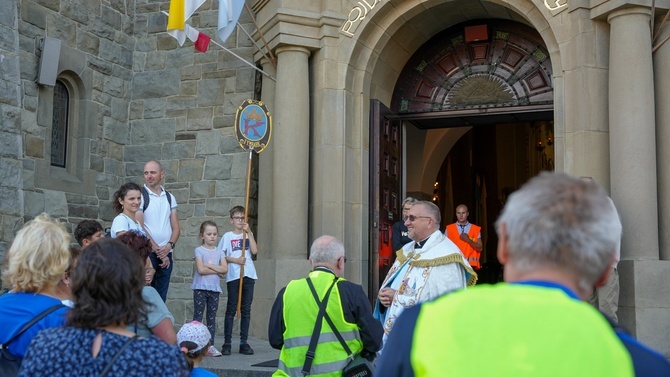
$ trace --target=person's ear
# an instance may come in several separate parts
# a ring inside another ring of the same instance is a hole
[[[509,257],[508,244],[508,237],[506,233],[505,225],[504,223],[500,223],[497,229],[498,236],[497,255],[498,260],[500,264],[505,265],[508,261]]]
[[[612,270],[613,266],[613,265],[616,261],[615,257],[613,256],[611,261],[607,266],[607,267],[595,283],[595,287],[599,287],[603,286],[606,282]]]

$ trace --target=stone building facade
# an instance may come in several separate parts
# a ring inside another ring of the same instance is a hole
[[[199,244],[198,231],[200,223],[208,218],[216,221],[222,233],[230,229],[228,210],[235,205],[244,205],[248,155],[237,144],[232,128],[237,107],[246,99],[256,96],[256,71],[217,46],[211,45],[206,53],[196,52],[190,42],[181,47],[166,31],[166,16],[160,12],[169,10],[169,1],[133,0],[66,0],[10,0],[0,2],[0,256],[4,256],[15,233],[26,221],[44,211],[61,220],[71,231],[81,219],[98,219],[108,228],[115,215],[111,207],[112,194],[126,181],[142,182],[143,164],[152,158],[161,161],[166,172],[165,187],[176,196],[182,233],[175,252],[175,264],[167,304],[179,324],[192,318],[192,293],[191,288],[193,249]],[[58,144],[52,142],[54,86],[37,83],[45,36],[61,42],[59,59],[43,62],[50,66],[57,65],[58,80],[67,88],[70,102],[64,168],[51,164],[52,149]],[[209,0],[190,21],[193,26],[213,37],[216,31],[218,2]],[[243,32],[237,30],[223,46],[251,61],[253,43]],[[255,177],[252,182],[250,208],[251,223],[255,225],[257,186]],[[247,12],[240,17],[240,24],[250,32],[254,29]]]
[[[0,200],[0,251],[5,251],[15,231],[25,220],[44,210],[72,224],[87,216],[110,222],[109,198],[120,182],[139,178],[143,162],[153,157],[165,162],[168,187],[180,203],[180,223],[184,228],[168,302],[179,321],[190,316],[190,252],[197,243],[195,227],[205,218],[213,218],[226,229],[226,209],[243,201],[246,155],[237,148],[232,129],[235,107],[250,96],[265,101],[275,120],[270,146],[255,160],[252,209],[260,251],[251,332],[264,338],[269,310],[276,294],[291,279],[304,276],[308,268],[308,246],[315,237],[329,233],[343,240],[347,250],[346,278],[366,286],[373,296],[385,221],[398,220],[393,208],[405,194],[436,199],[435,182],[445,183],[459,164],[474,178],[476,147],[460,146],[463,139],[482,144],[493,162],[484,164],[488,198],[503,198],[537,170],[550,169],[592,177],[610,192],[625,225],[619,274],[621,282],[620,321],[640,339],[670,356],[670,267],[670,172],[670,107],[670,43],[660,43],[670,35],[670,24],[660,26],[670,7],[670,0],[247,0],[276,59],[265,57],[239,32],[225,43],[276,78],[257,77],[254,71],[215,47],[205,54],[194,53],[190,45],[180,48],[164,31],[168,1],[14,0],[0,2],[0,103],[1,131]],[[40,38],[46,36],[62,40],[60,70],[69,88],[79,96],[78,123],[74,127],[72,164],[55,171],[47,162],[50,154],[50,88],[36,84]],[[218,1],[208,0],[192,19],[193,25],[209,32],[215,26]],[[379,206],[381,174],[393,175],[400,189]],[[380,133],[398,149],[385,161],[377,161]],[[488,223],[495,220],[495,206],[489,205]],[[244,26],[251,30],[250,19],[243,13]],[[464,150],[465,158],[449,154]]]
[[[619,268],[621,289],[619,321],[643,341],[670,356],[670,265],[669,188],[670,118],[670,43],[662,43],[670,34],[670,24],[660,25],[670,7],[670,1],[534,0],[257,0],[253,5],[260,27],[277,56],[276,69],[257,52],[255,58],[276,75],[277,81],[263,80],[261,99],[274,109],[275,131],[271,149],[259,157],[259,233],[272,235],[261,240],[261,248],[272,246],[271,259],[259,264],[267,285],[256,300],[261,312],[269,310],[273,294],[289,280],[303,275],[308,241],[327,232],[345,240],[348,255],[347,278],[365,284],[375,279],[377,245],[387,237],[388,220],[397,221],[397,214],[375,201],[375,190],[382,198],[389,193],[388,207],[393,209],[406,192],[430,199],[445,156],[465,135],[485,132],[477,125],[492,121],[502,127],[489,134],[492,160],[487,165],[498,165],[486,187],[488,198],[501,198],[524,181],[513,175],[534,165],[530,158],[517,165],[514,155],[552,146],[551,162],[543,156],[538,165],[580,176],[590,176],[609,191],[621,214],[624,230]],[[510,96],[508,103],[484,94],[468,97],[458,88],[469,87],[486,77]],[[514,134],[526,132],[504,124],[549,122],[553,136],[530,141]],[[401,193],[379,192],[378,175],[395,174],[400,168]],[[379,137],[382,143],[401,144],[399,159],[391,151],[376,161]],[[391,115],[381,116],[382,131],[374,131],[378,103],[389,109]],[[477,156],[466,152],[460,163],[470,165]],[[470,26],[484,31],[483,37],[468,35]],[[478,101],[462,106],[453,101],[467,97]],[[501,155],[502,148],[516,143],[520,145]],[[537,65],[522,75],[526,61]]]

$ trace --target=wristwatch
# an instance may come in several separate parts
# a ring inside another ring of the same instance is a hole
[[[169,241],[168,244],[170,244],[172,249],[176,248],[175,247],[175,242]]]

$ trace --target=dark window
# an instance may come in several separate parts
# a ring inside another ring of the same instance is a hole
[[[67,136],[69,117],[69,105],[70,95],[66,86],[61,81],[57,81],[54,88],[53,111],[53,116],[51,144],[51,166],[66,167]]]

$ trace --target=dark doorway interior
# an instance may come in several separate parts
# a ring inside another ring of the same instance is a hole
[[[553,161],[553,121],[536,121],[534,122],[496,124],[474,127],[459,139],[447,155],[438,174],[433,195],[433,201],[442,211],[442,230],[448,224],[455,221],[455,207],[461,204],[467,204],[469,211],[469,221],[482,227],[482,237],[485,248],[481,256],[482,268],[479,273],[479,283],[494,283],[502,279],[502,269],[496,257],[497,236],[495,230],[495,222],[508,196],[530,178],[545,170],[554,170]]]

